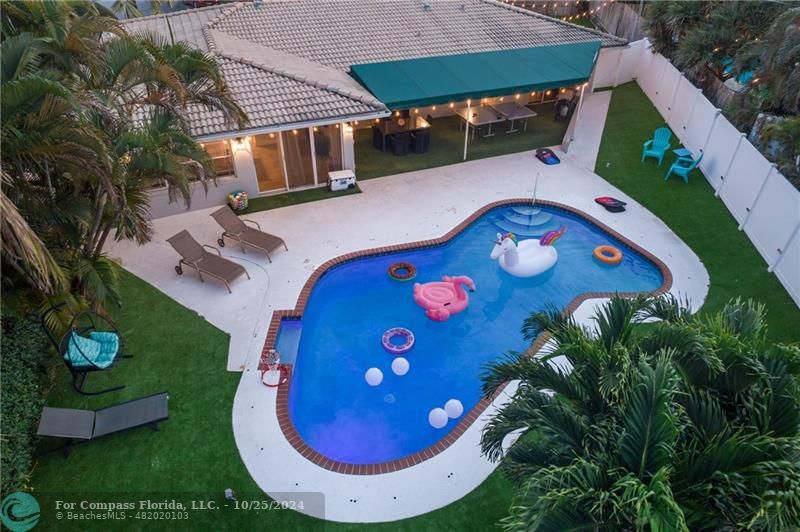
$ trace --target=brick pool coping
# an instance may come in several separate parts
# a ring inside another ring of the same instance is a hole
[[[357,475],[366,475],[390,473],[418,464],[442,452],[455,442],[479,417],[504,390],[506,386],[501,386],[490,396],[485,396],[459,420],[455,427],[436,443],[411,455],[390,461],[376,464],[354,464],[335,461],[316,451],[306,444],[293,425],[288,412],[288,401],[290,381],[278,388],[276,404],[276,412],[280,428],[288,442],[305,458],[323,468],[337,473]],[[313,272],[301,290],[294,309],[274,311],[269,326],[258,369],[263,371],[267,353],[274,347],[281,321],[285,319],[302,319],[305,306],[316,282],[330,269],[338,265],[364,257],[443,245],[457,235],[487,212],[500,207],[530,203],[530,198],[518,198],[492,202],[479,209],[440,238],[367,249],[345,254],[326,261]],[[643,256],[655,265],[662,273],[663,283],[659,288],[647,293],[654,296],[664,294],[671,288],[673,280],[672,274],[666,264],[651,253],[584,212],[566,205],[546,200],[536,200],[537,204],[562,210],[580,217],[602,230]],[[608,298],[613,296],[634,297],[643,292],[586,292],[575,296],[565,308],[563,312],[571,314],[586,300],[597,298]],[[550,337],[541,333],[526,352],[530,354],[538,352]]]

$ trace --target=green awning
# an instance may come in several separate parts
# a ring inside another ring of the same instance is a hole
[[[548,89],[582,83],[588,79],[591,74],[601,41],[586,42],[432,57],[352,65],[350,74],[392,110],[432,105]]]

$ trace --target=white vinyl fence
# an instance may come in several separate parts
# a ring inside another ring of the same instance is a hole
[[[728,209],[768,264],[768,270],[775,273],[796,303],[800,307],[800,192],[788,182],[784,176],[705,97],[699,89],[695,87],[662,55],[653,53],[647,40],[643,39],[626,47],[601,50],[592,84],[593,90],[636,80],[639,85],[683,144],[697,157],[702,154],[700,169]]]

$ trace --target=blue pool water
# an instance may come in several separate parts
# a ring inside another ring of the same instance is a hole
[[[306,444],[332,460],[357,464],[378,463],[410,455],[438,442],[455,426],[459,419],[451,420],[442,430],[429,426],[428,413],[452,398],[462,401],[466,413],[480,400],[482,366],[511,350],[521,351],[528,347],[519,330],[525,317],[552,304],[562,308],[581,292],[650,291],[662,286],[662,274],[654,264],[579,216],[554,208],[520,206],[492,209],[443,246],[362,258],[333,267],[316,282],[305,308],[302,323],[294,322],[289,337],[297,338],[296,357],[289,396],[289,416]],[[489,257],[496,232],[514,231],[521,239],[536,237],[565,224],[567,232],[555,245],[560,259],[554,268],[540,276],[524,279],[509,276]],[[444,322],[432,322],[412,300],[413,283],[439,281],[443,275],[469,275],[477,285],[467,309]],[[385,330],[396,326],[412,329],[417,343],[405,356],[410,361],[410,372],[399,378],[389,368],[393,358],[380,344]],[[611,244],[623,250],[625,260],[615,268],[598,263],[592,256],[593,249],[600,244]],[[387,277],[387,267],[397,261],[411,262],[418,268],[414,282],[398,282]],[[371,388],[363,377],[369,367],[378,367],[385,377],[381,385]]]

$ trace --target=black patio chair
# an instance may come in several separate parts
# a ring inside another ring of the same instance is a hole
[[[380,127],[376,126],[372,126],[372,139],[373,147],[381,151],[385,151],[385,141],[383,132]]]
[[[389,143],[392,153],[397,156],[403,156],[408,154],[410,149],[411,137],[409,132],[398,132],[389,136]]]
[[[411,150],[415,153],[427,153],[430,149],[430,138],[431,140],[430,129],[426,129],[416,130],[411,133]]]
[[[40,323],[47,336],[72,375],[74,390],[83,395],[97,395],[123,389],[124,385],[117,386],[93,392],[83,390],[89,373],[108,370],[115,366],[121,358],[132,358],[131,355],[124,354],[124,342],[116,326],[110,319],[95,312],[89,311],[82,312],[73,317],[67,330],[59,339],[58,334],[48,323],[48,317],[58,311],[64,304],[47,309],[41,316]]]

